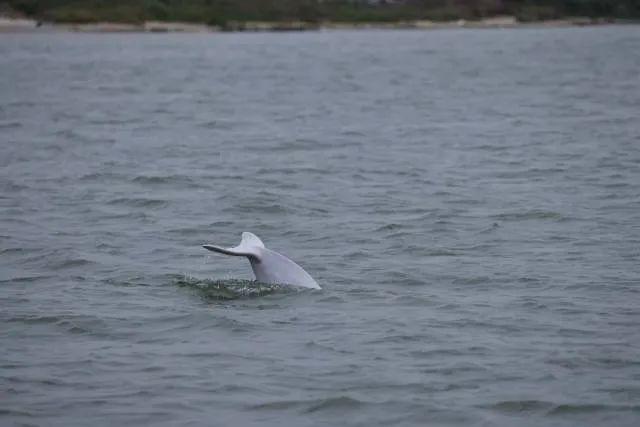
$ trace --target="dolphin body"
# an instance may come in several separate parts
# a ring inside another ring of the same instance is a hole
[[[248,258],[257,281],[264,283],[293,285],[313,289],[321,289],[315,280],[297,264],[283,255],[266,248],[262,241],[255,235],[249,232],[243,232],[240,245],[230,248],[225,248],[213,245],[203,245],[204,248],[211,251],[233,256],[244,256]]]

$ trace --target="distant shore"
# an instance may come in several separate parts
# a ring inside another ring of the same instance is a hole
[[[42,22],[30,19],[0,17],[0,32],[72,32],[95,33],[137,32],[160,33],[172,32],[195,33],[220,32],[267,32],[290,31],[340,30],[351,29],[417,29],[472,28],[565,27],[619,24],[639,24],[640,21],[632,21],[582,17],[577,17],[553,20],[526,22],[521,22],[512,16],[498,16],[479,20],[432,21],[424,20],[389,22],[375,22],[365,23],[333,22],[311,23],[299,21],[275,22],[252,21],[246,22],[229,22],[224,28],[215,26],[182,22],[148,21],[136,24],[107,22],[89,23],[60,23]]]

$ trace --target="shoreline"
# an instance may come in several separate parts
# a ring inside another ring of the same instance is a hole
[[[251,21],[245,22],[231,22],[223,28],[209,25],[185,22],[146,21],[138,24],[110,22],[84,23],[62,23],[44,22],[28,19],[0,17],[0,33],[68,32],[89,33],[122,33],[126,32],[145,33],[209,33],[232,32],[283,32],[337,30],[384,29],[407,29],[426,30],[456,28],[555,28],[612,25],[639,25],[640,21],[597,18],[579,17],[543,21],[521,22],[512,16],[497,16],[475,21],[458,20],[450,21],[429,21],[425,20],[386,22],[333,22],[311,23],[298,21],[280,22]]]

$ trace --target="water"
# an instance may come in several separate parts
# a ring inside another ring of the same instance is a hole
[[[0,39],[0,422],[4,425],[136,425],[455,426],[634,426],[640,423],[640,40],[639,26],[558,29],[327,32],[296,34],[153,35],[5,34]],[[200,244],[237,245],[242,231],[254,231],[270,247],[298,261],[324,287],[321,292],[255,284],[246,260],[209,253]]]

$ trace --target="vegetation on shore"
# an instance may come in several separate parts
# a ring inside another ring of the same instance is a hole
[[[97,22],[136,23],[147,21],[175,21],[208,24],[224,28],[237,27],[237,23],[257,21],[270,22],[304,22],[311,25],[323,22],[374,23],[425,20],[437,21],[464,20],[476,20],[503,15],[511,15],[523,22],[537,21],[579,16],[610,19],[640,19],[640,1],[636,0],[5,0],[0,0],[0,5],[30,18],[58,23],[93,23]]]

